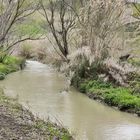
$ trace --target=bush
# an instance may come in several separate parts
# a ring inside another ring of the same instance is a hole
[[[47,55],[46,51],[46,47],[39,47],[38,49],[37,47],[36,54],[37,52],[36,56],[37,54],[37,59],[40,61],[45,60]]]
[[[1,63],[0,64],[0,71],[1,73],[5,73],[6,74],[8,70],[7,66]]]
[[[133,99],[127,99],[121,100],[119,107],[120,110],[125,110],[129,109],[140,108],[140,106],[138,106],[138,102],[140,102],[140,100],[136,99],[136,100],[132,98]]]
[[[129,85],[133,91],[133,94],[136,94],[140,96],[140,74],[136,73],[131,73],[129,76]]]
[[[100,90],[104,91],[101,89],[106,89],[111,87],[113,86],[109,83],[100,81],[101,80],[91,80],[89,81],[85,81],[81,83],[79,87],[81,92],[88,92],[92,93],[93,91],[93,93],[97,91],[98,90],[99,91]]]
[[[2,73],[6,75],[12,72],[18,71],[16,70],[20,68],[19,67],[15,65],[11,65],[10,67],[10,65],[6,65],[1,63],[0,66],[0,73]]]
[[[3,60],[1,64],[0,62],[0,80],[2,80],[6,77],[4,76],[10,73],[13,72],[14,72],[20,69],[20,65],[23,65],[25,62],[25,60],[21,58],[19,58],[12,56],[6,56]]]
[[[85,93],[86,93],[86,88],[87,84],[86,83],[82,83],[82,85],[81,83],[79,88],[80,92]]]
[[[20,54],[23,58],[24,57],[28,59],[32,57],[32,47],[30,45],[24,44],[22,47],[21,52],[20,50]]]
[[[131,96],[131,91],[127,89],[121,88],[117,89],[119,88],[117,88],[113,90],[113,93],[112,91],[106,94],[104,94],[104,99],[105,103],[106,103],[113,106],[118,106],[120,110],[124,110],[133,109],[140,110],[140,98],[136,96],[132,95]]]
[[[100,95],[104,98],[101,98],[105,101],[104,102],[112,106],[116,106],[121,110],[132,110],[139,111],[140,109],[140,99],[139,97],[132,94],[134,92],[128,88],[122,87],[116,87],[109,83],[98,80],[91,80],[89,81],[88,82],[86,81],[81,83],[80,86],[80,91],[84,93],[88,93],[92,94],[96,96],[96,95]]]
[[[94,81],[89,81],[89,82],[86,88],[87,88],[87,90],[91,88],[92,87],[99,89],[104,88],[110,88],[112,85],[110,83],[99,81],[101,80],[92,80]]]
[[[131,58],[133,59],[129,59],[128,62],[135,66],[136,66],[140,67],[140,58]]]
[[[13,56],[6,56],[4,60],[3,59],[3,64],[10,65],[18,65],[22,63],[24,61],[23,58],[19,58],[18,56],[18,58]]]
[[[4,80],[5,78],[5,74],[4,73],[0,73],[0,80]]]

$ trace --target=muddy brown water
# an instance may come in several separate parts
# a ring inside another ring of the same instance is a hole
[[[27,66],[25,70],[21,71],[8,75],[6,79],[0,83],[0,84],[4,89],[7,96],[13,97],[17,97],[20,103],[31,110],[33,113],[43,119],[47,119],[48,117],[55,122],[59,122],[66,127],[75,135],[76,140],[140,140],[140,118],[136,117],[132,114],[124,113],[102,104],[92,100],[77,91],[72,87],[69,92],[64,91],[67,83],[65,77],[55,71],[50,67],[41,63],[33,61],[27,61]]]

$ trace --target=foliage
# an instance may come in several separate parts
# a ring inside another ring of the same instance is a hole
[[[79,58],[75,59],[68,65],[70,65],[69,68],[70,69],[75,72],[74,77],[79,77],[85,79],[92,79],[96,80],[100,79],[105,82],[110,82],[110,83],[122,86],[126,86],[125,87],[129,85],[129,75],[131,75],[131,73],[138,73],[136,68],[135,68],[130,64],[126,62],[126,63],[117,62],[117,61],[112,58],[107,59],[103,61],[97,61],[90,63],[87,59],[86,55],[81,56],[84,58],[80,58],[80,56],[79,54]],[[76,61],[77,63],[75,63]],[[78,65],[76,64],[78,63]]]
[[[22,63],[23,60],[24,62],[23,58],[19,57],[18,58],[13,56],[6,56],[4,60],[3,59],[3,64],[10,65],[18,65]]]
[[[43,121],[39,119],[39,121],[38,119],[34,125],[35,128],[40,129],[47,130],[49,134],[51,139],[55,138],[54,137],[54,136],[58,137],[63,140],[72,140],[72,138],[68,132],[67,130],[52,123],[48,120],[48,122],[46,123]]]
[[[0,64],[0,72],[4,74],[5,73],[6,75],[9,71],[7,66],[3,64]]]
[[[134,21],[136,22],[131,22],[126,24],[125,26],[125,30],[126,32],[130,32],[134,33],[134,31],[136,31],[139,27],[139,21]]]
[[[40,61],[44,63],[46,61],[47,53],[47,47],[45,47],[41,44],[36,44],[36,42],[32,43],[34,42],[27,42],[23,44],[22,45],[22,46],[20,50],[19,51],[19,55],[27,59],[32,59],[38,61]],[[35,45],[37,46],[34,46]]]
[[[0,80],[4,80],[5,78],[5,74],[4,73],[0,73]]]
[[[107,89],[112,87],[112,85],[110,83],[104,82],[100,80],[87,80],[89,81],[85,81],[85,82],[80,84],[80,89],[84,90],[86,92],[90,92],[88,91],[92,92],[97,90],[98,89]]]
[[[32,57],[32,47],[28,44],[23,44],[21,50],[20,51],[20,55],[23,57],[28,59]]]
[[[108,104],[112,105],[113,106],[117,106],[122,110],[133,109],[137,109],[135,110],[140,111],[140,98],[135,96],[131,95],[131,92],[129,90],[120,88],[118,89],[114,89],[116,90],[109,91],[109,93],[104,95],[104,101]]]
[[[10,65],[0,64],[0,72],[6,75],[6,74],[10,74],[9,73],[17,71],[17,69],[20,69],[16,66],[14,65],[8,66]]]
[[[23,61],[26,61],[22,58],[19,58],[11,56],[6,56],[3,61],[4,62],[0,63],[0,80],[2,80],[6,77],[4,76],[12,72],[14,72],[20,69],[20,65],[21,65],[26,62]]]
[[[124,0],[119,2],[116,0],[113,1],[109,0],[107,1],[91,1],[87,2],[85,6],[84,6],[80,9],[78,14],[79,18],[77,27],[78,25],[78,30],[76,30],[77,36],[79,37],[77,43],[78,43],[77,48],[68,57],[70,61],[69,66],[70,70],[75,72],[74,76],[76,76],[82,78],[89,78],[96,79],[96,80],[102,76],[102,80],[110,82],[114,84],[123,86],[127,86],[128,79],[127,75],[133,71],[135,71],[135,70],[131,65],[127,63],[125,64],[120,62],[120,58],[121,54],[125,49],[126,35],[124,24],[122,21],[122,19],[125,14],[125,8],[126,10],[125,4],[123,4]]]
[[[116,106],[119,107],[120,110],[127,110],[131,109],[136,111],[140,111],[140,97],[138,96],[133,95],[133,91],[128,88],[122,87],[117,87],[109,83],[98,80],[90,80],[86,81],[85,81],[80,84],[80,91],[86,93],[90,93],[96,96],[96,95],[99,96],[99,95],[103,98],[104,102],[112,106]]]
[[[44,62],[47,56],[46,47],[42,47],[44,46],[37,48],[36,50],[36,54],[35,55],[37,56],[35,56],[37,60],[42,61],[40,62]]]
[[[132,90],[133,90],[133,94],[140,96],[140,74],[138,73],[131,73],[129,76],[129,85]]]
[[[136,19],[137,18],[140,16],[140,4],[138,3],[135,3],[131,4],[131,6],[133,11],[133,15]]]
[[[17,29],[17,35],[22,36],[22,35],[31,36],[35,38],[36,37],[39,35],[41,35],[45,33],[45,29],[44,31],[41,27],[41,25],[43,23],[39,22],[39,24],[37,20],[29,20],[29,21],[24,23],[23,25],[23,23],[17,26],[16,31]]]
[[[136,66],[140,67],[140,58],[131,58],[133,59],[129,59],[128,62],[135,66]]]

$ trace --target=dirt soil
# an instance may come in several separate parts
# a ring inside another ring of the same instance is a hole
[[[8,98],[3,95],[5,94],[0,94],[0,140],[61,140],[59,139],[66,140],[72,140],[72,138],[67,130],[48,121],[49,122],[45,122],[33,116],[32,113],[27,110],[22,108],[22,106],[15,102],[17,101],[9,99]]]

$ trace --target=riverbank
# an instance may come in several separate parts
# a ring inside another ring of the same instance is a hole
[[[7,56],[1,61],[0,66],[0,80],[6,79],[5,78],[5,76],[10,73],[15,72],[19,70],[24,68],[25,66],[25,62],[26,62],[24,58],[21,57]]]
[[[90,98],[96,100],[97,100],[108,105],[116,108],[122,111],[135,114],[140,117],[140,98],[139,94],[133,94],[132,89],[130,88],[121,87],[117,86],[114,86],[110,83],[108,83],[96,80],[87,80],[89,79],[77,80],[73,79],[72,83],[78,90],[86,95]]]
[[[56,140],[60,140],[58,139],[65,140],[72,140],[72,139],[68,131],[65,129],[59,126],[48,121],[49,122],[45,122],[33,116],[32,113],[25,109],[20,105],[14,99],[10,99],[4,95],[4,94],[1,90],[0,93],[0,139],[3,140],[8,140],[13,139],[18,140],[22,139],[25,140],[49,140],[47,139]]]

